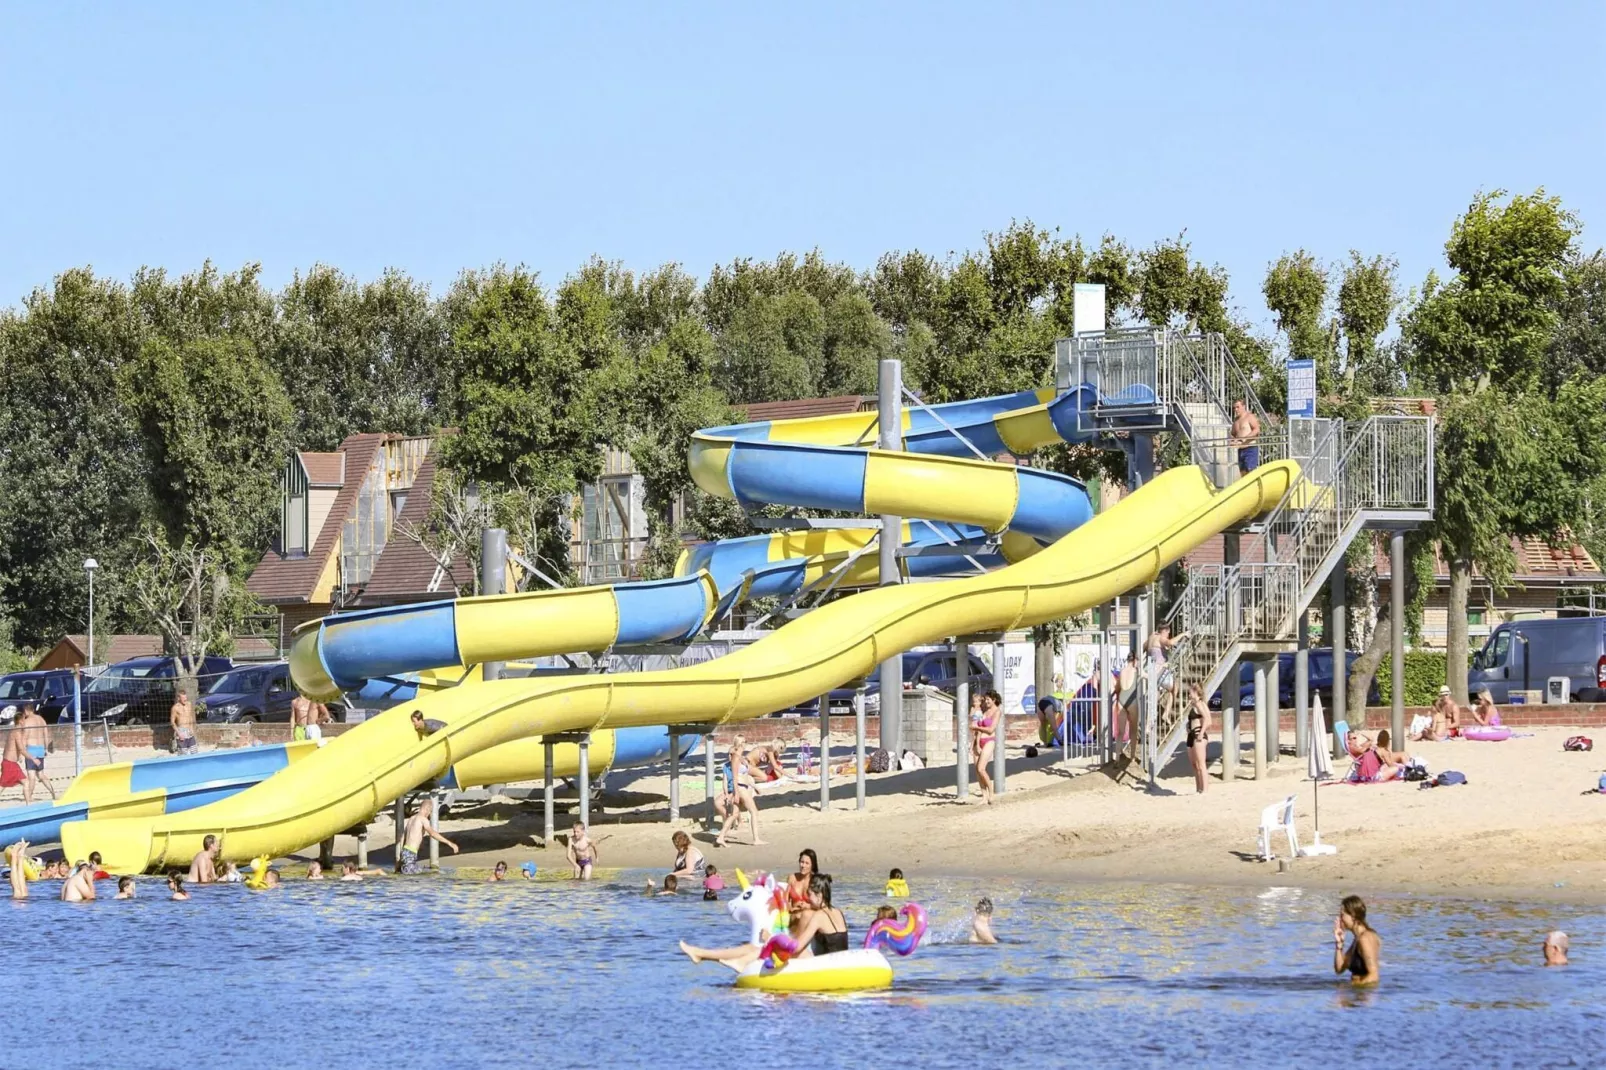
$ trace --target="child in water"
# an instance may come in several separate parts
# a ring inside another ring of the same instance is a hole
[[[968,942],[979,944],[994,944],[998,942],[993,930],[991,921],[995,905],[989,897],[982,897],[976,904],[971,931]]]
[[[719,892],[725,889],[725,883],[723,878],[718,872],[716,866],[710,863],[705,866],[703,885],[705,891]]]
[[[117,887],[116,899],[131,899],[135,898],[135,881],[133,877],[125,875],[118,878]]]
[[[907,898],[910,892],[902,870],[895,867],[890,870],[884,893],[888,898]]]
[[[567,851],[568,860],[573,868],[573,876],[577,879],[587,880],[592,877],[595,864],[600,858],[595,842],[591,840],[584,825],[578,821],[573,824]]]
[[[673,896],[678,894],[678,877],[671,873],[664,878],[662,890],[658,891],[651,878],[647,879],[645,894],[649,896],[658,895],[664,895]]]

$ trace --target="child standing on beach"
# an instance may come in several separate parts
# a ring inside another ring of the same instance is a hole
[[[568,860],[573,868],[573,875],[576,879],[587,880],[592,877],[595,864],[600,859],[595,842],[591,840],[585,827],[580,821],[573,824],[567,850]]]

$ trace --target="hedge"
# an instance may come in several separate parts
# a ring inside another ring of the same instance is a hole
[[[1447,682],[1446,671],[1447,662],[1445,653],[1425,651],[1407,651],[1405,655],[1404,705],[1409,706],[1429,706],[1435,701],[1439,688]],[[1377,681],[1383,704],[1387,705],[1391,702],[1392,684],[1391,659],[1385,656],[1377,671]]]

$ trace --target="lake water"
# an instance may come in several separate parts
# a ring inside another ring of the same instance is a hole
[[[920,1067],[1156,1064],[1230,1058],[1244,1067],[1450,1061],[1457,1065],[1601,1065],[1606,1034],[1606,917],[1585,907],[1374,896],[1370,918],[1385,940],[1382,987],[1357,993],[1330,975],[1333,894],[1310,891],[915,879],[912,890],[933,916],[930,945],[895,965],[898,983],[890,992],[842,997],[774,996],[734,991],[726,967],[691,964],[674,950],[677,939],[721,947],[744,937],[719,903],[640,896],[644,874],[611,873],[593,884],[548,880],[491,885],[460,878],[379,879],[357,884],[293,882],[270,894],[223,886],[198,889],[189,903],[168,902],[160,880],[143,880],[138,902],[57,903],[55,881],[36,884],[28,904],[0,903],[10,960],[7,1022],[37,1058],[2,1065],[156,1068],[176,1065],[307,1066],[341,1058],[356,1067],[675,1066]],[[837,897],[857,938],[880,900],[878,881],[839,879]],[[1000,947],[959,944],[978,894],[994,898]],[[1538,969],[1543,932],[1557,926],[1571,933],[1573,966]]]

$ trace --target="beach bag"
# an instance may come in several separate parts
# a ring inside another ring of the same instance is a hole
[[[1588,737],[1580,735],[1575,735],[1566,739],[1563,744],[1564,751],[1572,751],[1583,752],[1592,750],[1592,740]]]
[[[872,752],[867,761],[867,772],[874,773],[885,773],[889,771],[891,763],[891,756],[885,748],[879,748]]]
[[[1403,780],[1410,782],[1414,782],[1425,781],[1429,779],[1429,773],[1426,767],[1419,763],[1413,763],[1406,767],[1403,774]]]
[[[1432,787],[1462,785],[1467,783],[1467,778],[1463,773],[1451,770],[1446,770],[1425,783]]]
[[[916,771],[924,768],[923,762],[915,752],[907,750],[904,751],[900,760],[900,772]]]

